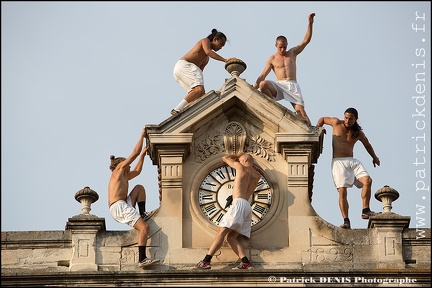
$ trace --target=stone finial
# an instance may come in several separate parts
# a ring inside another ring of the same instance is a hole
[[[375,192],[375,197],[378,201],[382,202],[383,206],[384,213],[391,213],[392,206],[392,202],[399,198],[399,194],[396,190],[392,188],[387,185],[384,186],[384,187]]]
[[[92,203],[97,201],[99,197],[97,193],[93,190],[88,187],[84,187],[84,188],[78,191],[75,195],[75,199],[82,204],[82,214],[88,214],[91,210],[91,205]]]
[[[228,60],[225,65],[226,72],[227,70],[231,75],[235,75],[238,76],[243,72],[245,71],[247,67],[246,63],[239,59],[235,58]]]

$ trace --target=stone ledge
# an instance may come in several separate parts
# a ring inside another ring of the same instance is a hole
[[[334,286],[337,282],[338,286],[351,287],[355,286],[362,287],[366,284],[371,287],[384,285],[393,286],[426,287],[430,287],[431,283],[430,269],[375,269],[371,270],[320,272],[307,272],[296,269],[289,270],[283,269],[260,269],[241,271],[243,270],[198,270],[194,269],[188,270],[145,270],[126,272],[110,272],[98,271],[85,273],[81,272],[71,272],[53,273],[37,270],[25,273],[18,269],[2,269],[1,286],[39,286],[43,283],[44,287],[54,285],[58,287],[65,286],[131,286],[135,287],[152,286],[228,286],[270,286],[286,286],[290,284],[294,286]],[[382,281],[394,281],[385,285]]]

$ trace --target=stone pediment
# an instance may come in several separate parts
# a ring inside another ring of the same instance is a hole
[[[292,142],[297,148],[299,143],[314,143],[314,163],[320,152],[319,142],[322,128],[309,127],[306,122],[292,111],[280,103],[273,100],[253,87],[243,79],[236,75],[232,75],[225,82],[219,91],[211,90],[180,113],[167,119],[158,125],[146,125],[147,133],[149,137],[151,156],[155,156],[154,152],[160,145],[185,144],[186,155],[193,150],[187,147],[194,143],[196,149],[200,150],[199,143],[215,147],[209,149],[223,149],[219,144],[223,141],[222,136],[228,134],[230,129],[239,129],[244,130],[246,139],[249,145],[244,152],[252,152],[257,155],[264,155],[270,162],[273,153],[281,152],[285,144]],[[288,101],[286,105],[292,105]],[[203,156],[198,154],[198,158]]]
[[[225,113],[228,115],[236,114],[249,120],[246,115],[250,115],[268,126],[274,133],[281,132],[288,132],[291,134],[299,134],[308,133],[309,128],[305,122],[293,112],[280,103],[276,102],[254,88],[243,79],[234,75],[226,81],[219,91],[212,90],[208,92],[201,98],[194,102],[181,113],[167,119],[158,125],[148,125],[149,128],[157,128],[158,132],[163,133],[192,133],[200,127],[217,119],[220,114]]]

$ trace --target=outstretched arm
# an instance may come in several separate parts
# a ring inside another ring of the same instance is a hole
[[[146,132],[143,128],[141,135],[141,137],[136,146],[134,150],[135,154],[138,150],[138,156],[140,152],[141,153],[140,157],[138,159],[137,163],[133,169],[129,172],[128,177],[129,180],[133,179],[141,173],[144,162],[144,160],[146,153],[148,149],[147,144],[142,150],[143,143],[146,136]]]
[[[204,51],[206,55],[216,60],[224,62],[227,62],[227,59],[226,59],[215,52],[211,49],[211,43],[209,39],[208,38],[204,38],[201,40],[201,44]]]
[[[306,33],[303,40],[295,47],[294,46],[293,51],[296,55],[301,53],[311,40],[312,37],[313,25],[315,13],[311,13],[308,18],[308,25]]]
[[[144,128],[141,133],[140,137],[133,150],[131,154],[123,161],[119,163],[118,167],[126,167],[130,165],[139,155],[141,151],[143,143],[143,140],[146,134]]]
[[[334,117],[321,117],[317,122],[316,126],[319,127],[323,127],[324,124],[328,125],[333,126],[339,123],[340,120],[338,118]]]
[[[321,117],[317,122],[316,126],[319,127],[323,127],[324,124],[332,126],[332,127],[338,124],[341,121],[338,118],[334,117]],[[327,131],[324,129],[323,128],[323,132],[325,135]]]
[[[379,167],[380,165],[380,161],[378,157],[376,155],[373,148],[368,139],[362,131],[359,139],[363,144],[366,150],[372,158],[373,159],[372,162],[374,166],[375,168],[377,164]]]
[[[257,79],[254,85],[252,86],[256,89],[260,88],[259,87],[260,82],[265,80],[266,77],[270,72],[272,68],[272,59],[274,58],[273,54],[267,61],[264,68],[262,72]]]

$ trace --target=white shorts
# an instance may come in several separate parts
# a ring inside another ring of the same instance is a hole
[[[139,213],[132,205],[130,196],[128,196],[126,200],[127,201],[121,200],[117,201],[110,206],[109,209],[112,216],[117,222],[129,225],[129,226],[134,227],[135,224],[138,220],[141,217]]]
[[[362,183],[358,181],[358,179],[365,176],[370,176],[360,161],[354,158],[350,157],[345,157],[343,158],[333,158],[331,166],[334,184],[338,188],[344,187],[349,188],[354,185],[358,188],[362,188]]]
[[[297,104],[303,106],[304,108],[304,102],[302,94],[300,87],[296,81],[288,80],[279,80],[275,81],[271,80],[266,80],[270,82],[271,82],[277,91],[277,94],[275,98],[274,97],[275,101],[278,101],[284,99],[288,101],[293,104]]]
[[[179,60],[175,65],[173,72],[174,78],[181,86],[188,94],[194,87],[200,85],[204,86],[204,79],[202,70],[196,65],[185,60]]]
[[[219,224],[219,226],[228,228],[233,230],[240,234],[250,238],[251,228],[252,211],[250,203],[246,200],[242,198],[235,198],[227,212],[224,216]]]

